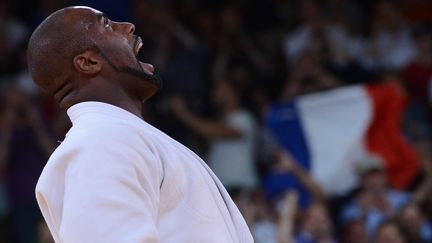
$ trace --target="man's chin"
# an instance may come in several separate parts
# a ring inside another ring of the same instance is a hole
[[[143,70],[127,67],[122,68],[118,68],[120,69],[117,71],[134,79],[136,83],[133,89],[139,93],[142,102],[147,100],[157,93],[162,87],[162,78],[157,74],[148,74]]]
[[[162,89],[163,85],[163,83],[162,79],[159,75],[155,74],[154,73],[155,77],[154,78],[150,80],[145,80],[151,83],[157,88],[157,92]]]

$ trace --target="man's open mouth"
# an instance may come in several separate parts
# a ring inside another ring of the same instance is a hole
[[[140,66],[142,67],[143,71],[147,73],[148,74],[153,75],[154,71],[154,67],[151,64],[145,63],[139,60],[138,57],[139,52],[143,45],[142,40],[139,36],[135,36],[135,44],[134,51]]]
[[[136,36],[135,47],[135,55],[138,56],[139,51],[143,45],[142,40],[139,36]]]

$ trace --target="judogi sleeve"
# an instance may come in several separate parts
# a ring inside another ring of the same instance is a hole
[[[59,236],[62,242],[67,243],[117,243],[121,242],[130,243],[152,243],[160,241],[155,224],[158,210],[160,178],[160,168],[149,150],[139,152],[123,144],[103,143],[79,149],[70,160],[65,177],[63,209]]]

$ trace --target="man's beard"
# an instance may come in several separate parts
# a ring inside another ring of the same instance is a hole
[[[162,81],[161,77],[157,74],[149,74],[145,72],[139,63],[138,64],[140,68],[141,69],[137,69],[129,67],[117,67],[115,70],[120,73],[131,75],[137,78],[142,79],[151,83],[157,86],[159,91],[162,87]]]
[[[158,92],[162,87],[162,83],[163,85],[162,78],[157,74],[149,74],[145,72],[138,59],[136,59],[137,64],[139,68],[127,67],[128,66],[120,67],[115,65],[102,51],[98,46],[94,44],[93,47],[97,52],[101,54],[102,58],[106,59],[105,60],[116,72],[133,76],[133,77],[144,80],[153,84],[158,87]]]

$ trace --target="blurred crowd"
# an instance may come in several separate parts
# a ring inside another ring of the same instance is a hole
[[[59,109],[50,96],[40,92],[33,82],[26,68],[26,48],[29,35],[44,18],[57,9],[72,5],[85,5],[94,7],[106,13],[112,20],[133,22],[144,44],[139,54],[140,60],[153,64],[165,82],[161,92],[145,104],[143,111],[145,120],[181,142],[203,157],[230,192],[245,218],[257,243],[314,242],[399,243],[432,242],[432,159],[431,155],[432,77],[432,3],[427,0],[213,0],[133,0],[111,1],[83,0],[0,0],[0,243],[13,242],[21,243],[52,242],[35,201],[34,187],[48,157],[64,137],[71,125],[64,111]],[[410,185],[402,190],[394,188],[387,181],[388,175],[382,158],[371,156],[361,161],[358,173],[360,180],[358,188],[344,195],[333,196],[325,193],[306,168],[302,167],[290,153],[277,143],[266,127],[265,120],[269,106],[274,102],[290,101],[299,96],[356,84],[364,85],[387,82],[395,84],[405,98],[402,131],[421,159],[421,169]]]

